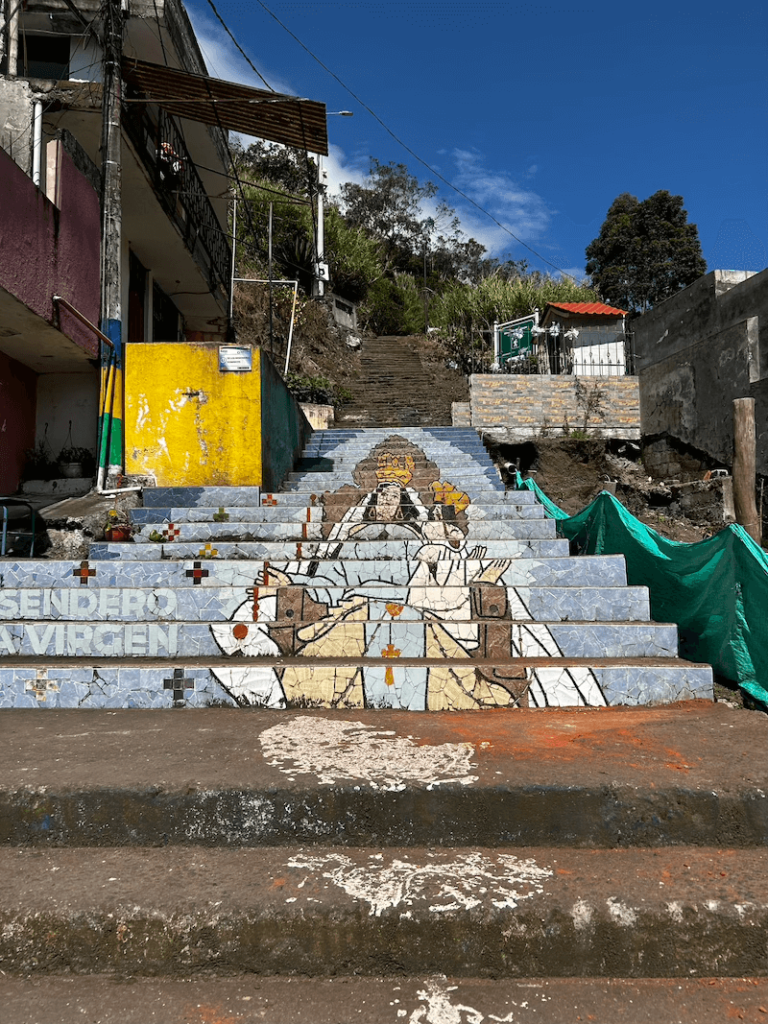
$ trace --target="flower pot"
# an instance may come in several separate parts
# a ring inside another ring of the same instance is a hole
[[[128,526],[116,526],[105,529],[105,540],[112,542],[124,542],[131,539],[131,528]]]
[[[61,475],[66,478],[81,478],[83,475],[83,466],[81,462],[58,462],[58,468]]]

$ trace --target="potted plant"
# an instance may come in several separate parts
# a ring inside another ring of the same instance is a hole
[[[133,526],[124,515],[115,509],[110,509],[107,514],[107,518],[104,525],[104,532],[105,540],[112,542],[122,542],[129,541],[133,535]]]
[[[87,463],[91,461],[93,457],[91,452],[87,448],[71,446],[66,446],[60,451],[57,461],[58,468],[61,476],[68,478],[79,478],[85,476],[85,467]]]
[[[59,473],[65,478],[79,478],[86,475],[86,466],[90,469],[93,463],[93,455],[89,449],[82,447],[74,446],[72,440],[72,423],[70,419],[68,432],[65,444],[58,456],[57,462]]]

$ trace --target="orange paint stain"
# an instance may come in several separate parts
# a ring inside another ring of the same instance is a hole
[[[669,709],[578,708],[557,710],[511,709],[485,710],[480,717],[474,712],[455,713],[430,727],[428,737],[422,737],[419,744],[427,745],[445,742],[465,742],[475,746],[477,756],[490,764],[496,759],[548,761],[555,763],[614,763],[621,767],[643,772],[663,767],[671,771],[691,771],[697,759],[687,757],[655,736],[653,727],[657,723],[679,718],[682,709],[675,705]],[[691,702],[698,704],[697,713],[707,712],[707,702]]]
[[[234,1016],[226,1012],[223,1007],[219,1007],[212,1005],[196,1005],[185,1008],[184,1015],[184,1019],[187,1024],[237,1024],[243,1020],[241,1015]]]

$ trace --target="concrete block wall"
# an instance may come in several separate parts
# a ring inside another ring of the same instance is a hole
[[[640,439],[639,385],[637,377],[579,377],[567,375],[474,375],[470,379],[471,426],[514,440],[546,435],[556,436],[578,430],[593,436]]]

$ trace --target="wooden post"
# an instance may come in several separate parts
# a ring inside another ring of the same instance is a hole
[[[758,516],[755,497],[756,465],[756,455],[754,398],[741,398],[733,401],[734,450],[733,471],[733,488],[736,520],[757,544],[761,543],[762,525]]]

